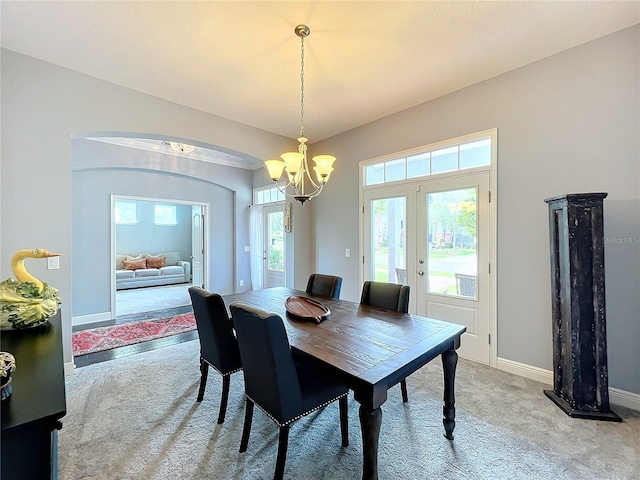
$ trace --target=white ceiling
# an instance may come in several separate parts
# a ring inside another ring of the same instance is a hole
[[[301,2],[277,1],[0,1],[2,47],[164,99],[295,139],[300,129],[300,39],[293,34],[296,24],[306,23],[312,31],[305,41],[305,132],[310,144],[635,24],[640,23],[640,1],[507,1],[503,2],[423,1],[333,1]]]

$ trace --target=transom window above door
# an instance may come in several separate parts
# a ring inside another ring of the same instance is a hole
[[[368,164],[363,167],[363,186],[369,186],[433,175],[469,169],[479,167],[491,166],[491,135],[484,133],[475,138],[465,137],[465,140],[458,143],[454,140],[445,145],[438,144],[421,148],[411,152],[404,156]]]
[[[275,187],[268,187],[266,188],[254,189],[254,196],[253,205],[261,205],[283,201],[285,200],[285,195],[279,190]]]

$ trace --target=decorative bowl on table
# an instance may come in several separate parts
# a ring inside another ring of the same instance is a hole
[[[7,352],[0,352],[0,385],[1,399],[4,400],[10,396],[12,392],[11,379],[12,381],[11,375],[15,369],[16,365],[14,356]]]
[[[302,296],[292,296],[287,298],[285,305],[288,314],[294,318],[306,321],[311,321],[318,324],[327,319],[331,312],[325,305],[315,300]]]

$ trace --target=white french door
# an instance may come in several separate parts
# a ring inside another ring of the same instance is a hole
[[[428,317],[465,325],[467,329],[458,352],[462,357],[490,365],[490,341],[491,283],[489,277],[489,266],[492,238],[489,203],[489,172],[469,175],[459,175],[398,186],[365,190],[363,196],[363,279],[406,284],[411,287],[410,312]]]
[[[394,283],[411,284],[409,278],[415,275],[415,243],[416,199],[415,186],[400,186],[364,191],[364,216],[363,229],[365,238],[363,245],[364,249],[363,254],[364,280]],[[415,312],[415,297],[410,294],[410,311]]]
[[[286,256],[284,222],[284,208],[282,204],[263,207],[263,288],[278,287],[285,286],[285,274]]]
[[[463,325],[467,327],[458,352],[461,356],[485,364],[490,364],[490,279],[489,275],[491,230],[490,225],[489,192],[489,172],[481,174],[458,176],[423,183],[417,195],[417,270],[415,290],[418,314],[429,317]]]

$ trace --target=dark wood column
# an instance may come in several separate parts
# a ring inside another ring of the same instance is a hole
[[[569,194],[546,199],[549,206],[549,217],[552,300],[554,389],[543,392],[571,417],[616,421],[621,421],[620,417],[611,411],[609,404],[606,331],[603,201],[608,193],[587,193],[583,194]]]

